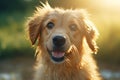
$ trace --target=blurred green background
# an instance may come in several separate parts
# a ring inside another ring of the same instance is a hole
[[[61,7],[66,9],[67,8],[82,8],[87,10],[91,15],[91,20],[94,22],[100,33],[99,40],[98,38],[99,51],[97,55],[94,55],[98,62],[98,64],[100,67],[101,72],[103,75],[103,76],[107,74],[109,75],[113,73],[115,71],[119,71],[118,73],[120,73],[120,69],[119,70],[120,64],[120,0],[48,0],[49,4],[53,7]],[[23,62],[27,59],[29,58],[31,62],[30,65],[31,66],[34,62],[34,50],[31,46],[29,42],[29,41],[26,40],[25,33],[25,23],[28,17],[32,15],[34,11],[36,6],[41,5],[40,2],[40,1],[44,3],[47,1],[45,0],[0,0],[0,67],[0,71],[3,70],[0,73],[5,72],[6,68],[3,64],[4,62],[4,65],[7,60],[9,62],[11,59],[11,63],[16,60],[16,58],[22,57],[23,59],[18,60],[18,62],[22,62],[22,60],[24,60]],[[112,70],[112,73],[108,73],[104,74],[105,72],[101,71],[105,69],[105,70],[108,69]],[[114,78],[114,77],[108,80],[120,80],[120,74],[118,74],[117,78]],[[107,80],[109,76],[105,77],[106,80]],[[2,79],[3,80],[7,80],[6,78]],[[14,64],[17,65],[17,62]]]

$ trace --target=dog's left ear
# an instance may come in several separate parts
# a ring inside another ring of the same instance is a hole
[[[85,18],[84,19],[85,33],[86,40],[88,44],[88,45],[93,52],[96,53],[98,48],[96,43],[96,39],[97,39],[99,34],[95,26],[89,19]]]

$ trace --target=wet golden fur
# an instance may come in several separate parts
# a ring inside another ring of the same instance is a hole
[[[83,10],[79,9],[73,10],[66,10],[58,8],[51,8],[48,4],[44,5],[43,3],[43,7],[37,7],[37,9],[32,17],[31,16],[27,23],[28,27],[27,27],[29,38],[32,44],[32,45],[36,45],[37,64],[36,71],[35,75],[34,80],[101,80],[100,76],[97,70],[98,70],[95,60],[93,58],[91,53],[96,53],[98,48],[95,41],[98,36],[98,33],[95,27],[89,19],[88,20],[87,13]],[[68,42],[66,45],[67,46],[71,46],[71,48],[68,48],[70,53],[66,54],[65,61],[62,63],[57,64],[51,61],[50,58],[50,57],[46,49],[46,44],[50,49],[51,47],[51,36],[60,33],[66,36],[67,36]],[[55,23],[55,27],[51,30],[46,29],[46,25],[49,21],[53,21]],[[73,27],[73,29],[68,25],[75,24],[78,26]]]

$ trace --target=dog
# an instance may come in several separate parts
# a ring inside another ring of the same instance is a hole
[[[93,58],[92,53],[96,53],[98,49],[96,42],[96,40],[99,34],[96,28],[92,22],[88,19],[88,14],[85,10],[81,9],[74,9],[76,10],[71,9],[53,8],[47,3],[45,4],[42,5],[44,6],[37,7],[32,17],[30,17],[27,23],[27,31],[29,39],[32,45],[35,45],[36,47],[37,64],[35,72],[34,80],[101,80],[101,78],[98,68],[94,59]]]

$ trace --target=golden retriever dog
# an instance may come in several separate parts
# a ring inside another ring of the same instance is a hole
[[[98,36],[98,32],[97,30],[91,21],[88,19],[86,11],[85,11],[82,9],[76,9],[74,10],[70,9],[52,8],[50,6],[47,2],[45,5],[44,3],[42,8],[42,6],[36,8],[36,10],[33,16],[29,18],[28,22],[27,23],[27,28],[28,36],[32,44],[36,46],[37,66],[36,68],[34,80],[101,80],[100,75],[97,68],[96,63],[92,56],[92,53],[96,53],[98,48],[96,44],[96,39]]]

